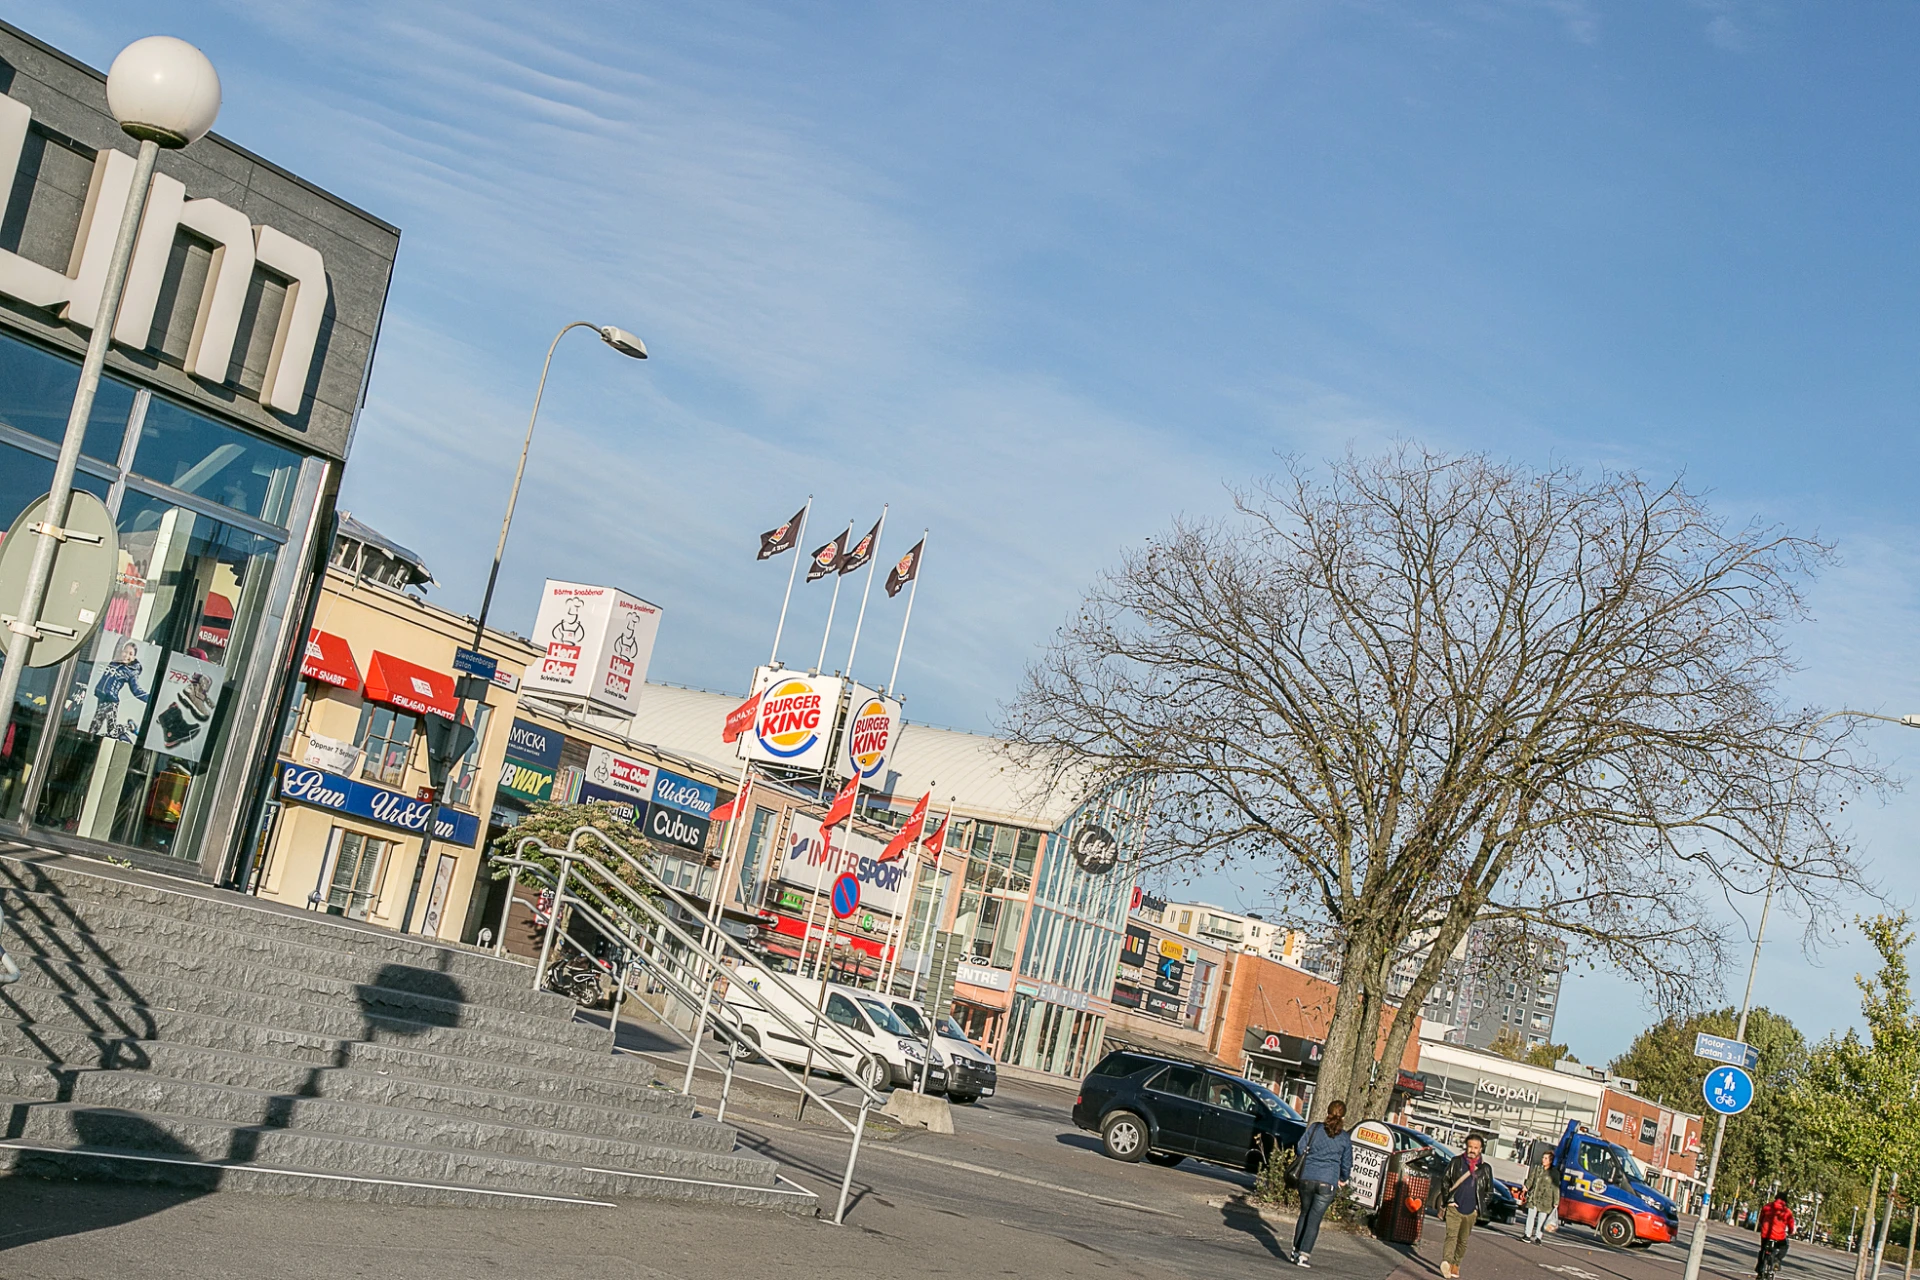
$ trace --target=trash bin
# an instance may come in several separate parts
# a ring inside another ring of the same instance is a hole
[[[1383,1190],[1381,1208],[1375,1213],[1375,1229],[1380,1238],[1392,1243],[1413,1244],[1419,1241],[1427,1201],[1430,1191],[1430,1180],[1425,1174],[1406,1172],[1402,1157],[1396,1156],[1389,1170]]]

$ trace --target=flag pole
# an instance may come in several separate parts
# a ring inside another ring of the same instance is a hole
[[[884,503],[882,514],[876,528],[874,545],[870,550],[867,567],[868,572],[847,662],[846,674],[850,680],[853,676],[853,664],[875,571],[879,557],[879,549],[884,533],[884,527],[889,505]]]
[[[841,575],[836,568],[834,579],[835,583],[828,617],[820,648],[819,656],[814,669],[816,673],[824,670],[824,659],[839,594]],[[846,533],[843,538],[850,537],[853,526],[851,518]]]
[[[926,924],[921,933],[921,945],[919,949],[919,959],[928,961],[928,976],[931,980],[930,946],[944,910],[944,898],[940,891],[939,864],[936,859],[934,876],[930,889],[929,911]],[[942,839],[941,854],[945,854],[951,835],[950,827],[952,820],[953,804],[951,798],[941,827]],[[919,999],[920,964],[917,960],[915,972],[909,986],[909,999]],[[928,1009],[929,1015],[936,1024],[941,1012]]]
[[[924,546],[930,531],[924,528],[922,538],[918,544],[920,552],[914,566],[914,576],[909,588],[909,601],[905,611],[902,628],[896,650],[896,658],[886,687],[889,694],[893,693],[895,687],[904,646],[904,642],[910,622],[922,565],[924,560]]]
[[[790,567],[789,580],[787,584],[768,665],[776,664],[778,649],[782,636],[797,572],[798,564],[804,553],[805,528],[813,497],[810,493],[800,516],[800,526],[794,538],[793,551],[795,558]]]
[[[905,911],[896,913],[888,932],[888,955],[884,956],[877,990],[883,995],[888,994],[893,976],[897,975],[899,948],[905,942],[917,883],[917,871],[924,834],[925,815],[923,811],[921,827],[914,840],[906,871],[907,890]]]

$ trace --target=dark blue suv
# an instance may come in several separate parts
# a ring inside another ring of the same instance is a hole
[[[1078,1128],[1101,1134],[1105,1153],[1130,1163],[1143,1159],[1170,1167],[1190,1156],[1254,1172],[1271,1152],[1292,1148],[1305,1130],[1305,1120],[1276,1095],[1257,1083],[1214,1068],[1131,1050],[1117,1050],[1104,1056],[1083,1083],[1071,1115]]]

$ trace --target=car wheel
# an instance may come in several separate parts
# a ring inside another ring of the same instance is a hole
[[[1162,1167],[1173,1167],[1179,1165],[1185,1158],[1184,1154],[1169,1152],[1149,1152],[1145,1158],[1149,1162]]]
[[[1147,1126],[1141,1118],[1133,1113],[1122,1111],[1111,1114],[1102,1125],[1102,1137],[1104,1150],[1110,1157],[1127,1162],[1137,1162],[1148,1154],[1149,1147]]]
[[[1615,1212],[1603,1215],[1598,1225],[1598,1232],[1603,1243],[1612,1248],[1627,1248],[1634,1240],[1634,1231],[1631,1219],[1623,1214]]]
[[[870,1089],[876,1092],[885,1091],[891,1080],[891,1072],[887,1062],[877,1057],[869,1057],[862,1064],[859,1074],[861,1081]]]
[[[949,1102],[960,1105],[970,1105],[978,1101],[978,1095],[963,1095],[949,1094]]]

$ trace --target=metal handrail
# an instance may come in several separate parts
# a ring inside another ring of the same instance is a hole
[[[705,938],[696,939],[651,900],[578,845],[583,836],[593,836],[660,893],[694,916],[700,913],[671,886],[602,833],[588,826],[574,830],[563,850],[530,835],[517,845],[522,855],[535,848],[561,864],[558,875],[524,856],[495,859],[516,877],[525,872],[553,884],[553,900],[534,981],[536,990],[542,984],[556,939],[585,951],[557,929],[562,909],[571,906],[608,940],[624,948],[661,981],[666,993],[687,1008],[699,1010],[698,1028],[717,1014],[716,1027],[729,1041],[724,1065],[700,1047],[698,1029],[689,1040],[688,1096],[695,1063],[702,1056],[720,1068],[723,1078],[718,1118],[724,1119],[740,1045],[746,1041],[744,1016],[733,1002],[715,991],[721,977],[818,1055],[828,1052],[818,1032],[827,1027],[858,1056],[866,1051],[842,1026],[816,1018],[814,1033],[805,1030],[772,1003],[753,981],[741,981],[740,969],[750,970],[756,979],[776,984],[790,997],[804,1005],[801,994],[722,930],[704,925]],[[888,1101],[856,1074],[850,1080],[861,1096],[852,1119],[811,1086],[807,1075],[797,1075],[763,1048],[760,1056],[851,1133],[852,1141],[833,1222],[843,1223],[868,1111]],[[652,958],[657,942],[643,921],[649,922],[687,949],[680,965],[669,967]],[[718,938],[721,954],[709,951],[707,938]],[[609,1022],[617,1035],[618,1001]],[[730,951],[736,962],[731,969],[722,957]],[[688,973],[686,982],[672,969],[681,967]]]

